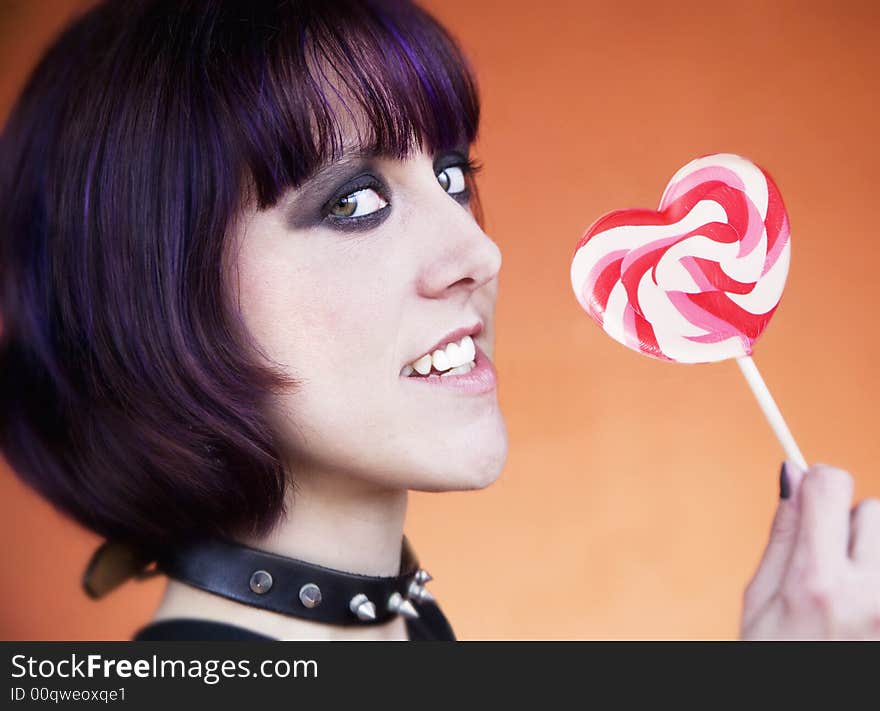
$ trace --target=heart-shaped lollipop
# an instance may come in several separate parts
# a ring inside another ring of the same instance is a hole
[[[578,302],[615,340],[651,357],[688,363],[709,362],[750,355],[754,343],[765,329],[782,296],[790,259],[789,221],[778,189],[766,171],[735,154],[717,154],[694,159],[675,174],[663,194],[658,210],[630,209],[611,211],[594,222],[577,244],[571,266],[571,280]]]
[[[804,470],[807,465],[751,357],[753,345],[767,326],[781,299],[790,263],[790,224],[778,187],[764,170],[741,156],[727,153],[705,156],[691,161],[674,175],[663,194],[658,210],[628,209],[609,212],[594,222],[575,246],[570,273],[572,287],[581,306],[613,339],[643,354],[668,361],[698,363],[735,358],[789,458]]]

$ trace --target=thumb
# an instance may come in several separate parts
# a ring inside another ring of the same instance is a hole
[[[771,527],[769,540],[757,570],[746,590],[744,599],[745,613],[760,610],[773,597],[780,585],[792,553],[799,528],[800,516],[800,491],[804,473],[791,460],[785,460],[780,471],[780,497]]]

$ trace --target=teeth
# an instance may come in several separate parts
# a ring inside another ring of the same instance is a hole
[[[464,337],[461,341],[461,348],[466,358],[465,362],[474,360],[476,354],[475,349],[475,345],[470,335]]]
[[[476,353],[472,336],[466,336],[458,342],[449,343],[445,348],[441,348],[423,356],[417,360],[404,366],[401,372],[401,376],[410,376],[414,371],[421,375],[427,375],[433,369],[438,372],[449,371],[443,374],[458,374],[466,372],[459,369],[469,364],[468,370],[473,367]]]
[[[432,360],[434,368],[438,371],[444,371],[450,368],[450,360],[445,350],[438,349],[432,353]]]
[[[430,354],[426,354],[412,364],[413,369],[421,375],[426,375],[430,372],[432,364],[432,357]]]
[[[450,343],[446,349],[446,355],[448,356],[450,368],[455,368],[465,364],[472,359],[467,358],[467,352],[457,343]]]
[[[476,366],[473,362],[469,362],[459,366],[451,369],[446,372],[440,374],[440,378],[452,375],[465,374],[469,372]]]

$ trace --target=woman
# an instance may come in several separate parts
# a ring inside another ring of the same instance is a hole
[[[74,23],[49,50],[26,87],[4,132],[2,154],[2,446],[13,469],[59,508],[108,539],[87,573],[87,589],[97,596],[152,562],[170,578],[164,599],[137,639],[202,638],[340,639],[454,639],[453,631],[425,585],[431,580],[403,536],[407,492],[476,489],[492,484],[504,465],[508,438],[496,395],[493,318],[502,255],[482,229],[469,151],[477,135],[480,103],[467,63],[445,30],[416,6],[403,2],[213,1],[142,0],[102,3]],[[808,473],[782,472],[784,496],[767,552],[745,598],[744,637],[878,635],[877,599],[880,537],[876,501],[849,511],[851,480],[845,472],[821,466]]]

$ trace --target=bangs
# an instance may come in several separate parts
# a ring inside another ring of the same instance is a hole
[[[343,2],[256,3],[248,10],[250,31],[238,31],[214,45],[243,52],[238,65],[246,70],[224,79],[233,82],[226,109],[238,114],[242,157],[251,174],[261,209],[274,205],[285,189],[295,188],[324,164],[334,162],[353,146],[344,137],[344,125],[354,126],[358,136],[356,148],[378,155],[404,159],[416,146],[428,152],[467,147],[476,139],[479,120],[478,92],[472,70],[454,39],[424,11],[410,2],[375,1],[369,2]],[[233,29],[236,23],[219,23]]]

